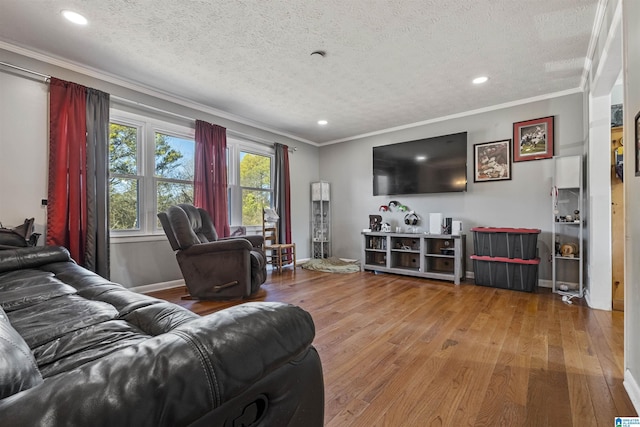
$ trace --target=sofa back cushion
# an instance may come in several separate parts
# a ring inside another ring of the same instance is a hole
[[[67,262],[72,260],[68,250],[62,247],[51,246],[45,247],[35,247],[11,249],[0,251],[0,272],[4,272],[28,268],[37,268],[44,265],[57,262]]]
[[[21,391],[26,390],[43,382],[42,376],[37,366],[32,353],[24,340],[12,326],[9,321],[4,311],[0,307],[0,399],[3,399]]]
[[[180,204],[176,206],[170,206],[161,220],[165,221],[169,226],[162,225],[166,233],[169,228],[178,249],[187,249],[192,246],[202,243],[206,243],[218,240],[218,236],[209,214],[204,210],[188,204]],[[170,243],[174,244],[170,238]]]
[[[215,241],[219,238],[210,216],[207,211],[189,204],[179,204],[178,206],[186,212],[192,227],[198,238],[201,243],[205,243]]]

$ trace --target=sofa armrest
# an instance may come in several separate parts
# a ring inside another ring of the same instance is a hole
[[[254,248],[262,248],[262,247],[264,243],[264,236],[260,235],[244,235],[242,236],[232,236],[221,238],[217,241],[226,241],[236,239],[243,239],[247,240],[251,243]]]
[[[253,247],[249,241],[243,238],[241,239],[237,239],[213,241],[211,242],[194,245],[186,249],[181,250],[182,253],[192,255],[197,255],[218,252],[245,250],[249,251],[253,249]]]
[[[210,357],[218,386],[221,401],[225,401],[239,393],[242,389],[308,349],[314,339],[315,329],[311,315],[297,306],[280,303],[246,303],[217,313],[198,322],[189,322],[176,327],[172,332],[192,339],[202,352]],[[212,329],[223,333],[209,333]]]
[[[77,426],[93,425],[98,419],[102,425],[132,426],[137,425],[172,426],[188,425],[202,418],[285,365],[293,367],[308,354],[314,334],[313,321],[308,313],[297,307],[281,303],[250,303],[234,307],[185,323],[166,333],[113,353],[96,361],[48,378],[41,384],[0,401],[0,417],[6,425],[54,425]],[[318,393],[321,383],[310,385],[310,392]]]
[[[260,235],[249,235],[244,237],[250,241],[252,245],[256,248],[262,248],[264,244],[264,236]]]

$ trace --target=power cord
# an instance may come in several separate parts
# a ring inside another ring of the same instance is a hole
[[[577,295],[569,293],[559,292],[558,292],[561,296],[562,294],[562,301],[567,304],[569,305],[573,304],[572,301],[573,298],[577,296]]]

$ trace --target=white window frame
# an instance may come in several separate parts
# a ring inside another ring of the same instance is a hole
[[[227,136],[228,178],[228,186],[229,220],[231,228],[242,225],[246,227],[249,234],[262,233],[262,225],[254,225],[250,226],[242,224],[242,188],[240,185],[240,153],[243,152],[269,157],[271,160],[271,187],[269,190],[271,193],[271,200],[274,201],[275,163],[275,151],[273,146],[258,143],[236,137]]]
[[[155,177],[155,133],[161,133],[181,138],[195,140],[195,129],[151,117],[111,108],[110,113],[110,122],[138,128],[137,164],[138,168],[137,173],[139,197],[138,203],[139,229],[131,230],[110,230],[111,237],[118,238],[152,236],[160,238],[164,236],[164,231],[158,226],[156,213],[157,207],[157,199],[156,188],[158,182],[184,182],[186,181]]]

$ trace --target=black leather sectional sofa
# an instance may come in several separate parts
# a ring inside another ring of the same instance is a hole
[[[134,292],[100,277],[74,263],[65,248],[39,247],[0,251],[0,408],[0,425],[16,426],[322,426],[324,407],[323,378],[320,360],[312,342],[315,332],[311,315],[298,307],[281,303],[247,303],[201,317],[177,305]]]

